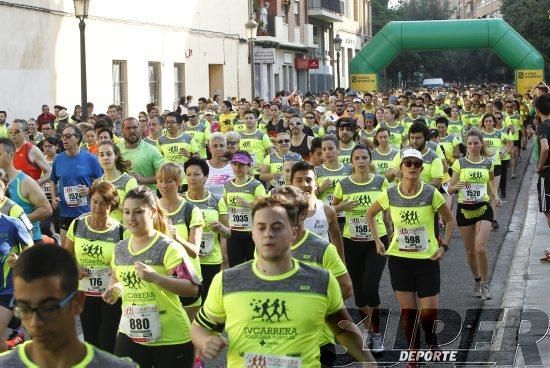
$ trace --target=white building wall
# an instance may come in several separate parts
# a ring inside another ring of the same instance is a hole
[[[247,0],[231,0],[231,7],[226,0],[158,0],[153,3],[146,1],[119,0],[115,1],[90,0],[90,17],[86,21],[87,82],[88,100],[95,103],[95,113],[104,112],[113,101],[112,60],[127,60],[128,111],[130,115],[137,115],[149,101],[148,61],[161,62],[161,109],[172,109],[178,96],[174,96],[173,62],[185,63],[185,92],[196,97],[210,97],[208,64],[223,64],[224,96],[250,97],[250,73],[247,61],[247,45],[239,42],[239,38],[246,38],[244,25],[247,20]],[[73,0],[7,0],[12,6],[0,5],[0,39],[3,51],[0,55],[0,110],[8,110],[8,120],[18,117],[26,118],[38,115],[42,104],[62,104],[70,110],[80,102],[80,57],[78,20],[74,16]],[[25,9],[22,4],[42,9]]]

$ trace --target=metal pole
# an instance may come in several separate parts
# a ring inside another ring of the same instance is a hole
[[[337,88],[340,88],[340,51],[337,51]]]
[[[85,40],[85,25],[84,18],[80,18],[79,26],[80,32],[80,47],[81,69],[81,98],[82,114],[81,121],[85,122],[87,118],[87,88],[86,65]]]
[[[254,99],[255,95],[255,76],[254,61],[254,57],[253,53],[254,49],[254,41],[252,40],[250,41],[249,42],[249,50],[250,56],[249,61],[250,59],[251,77],[251,101]]]

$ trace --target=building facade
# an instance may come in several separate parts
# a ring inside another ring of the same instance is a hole
[[[336,78],[337,58],[333,40],[338,33],[343,40],[340,62],[340,85],[346,88],[348,84],[348,63],[372,36],[370,24],[370,0],[254,0],[253,5],[253,13],[259,24],[254,50],[255,86],[256,95],[270,100],[280,90],[291,91],[295,89],[303,93],[307,91],[320,92],[334,88],[337,84]]]
[[[453,0],[453,18],[458,19],[467,19],[490,18],[501,18],[502,15],[500,11],[502,4],[502,0]]]
[[[182,1],[158,0],[154,3],[128,0],[107,1],[91,0],[86,24],[87,98],[96,105],[95,113],[106,111],[108,105],[113,103],[123,105],[126,115],[136,116],[150,102],[155,102],[163,109],[173,110],[179,98],[186,95],[212,97],[215,93],[224,97],[235,96],[249,97],[251,84],[245,26],[248,19],[247,0],[231,0],[231,7],[226,0],[188,0]],[[73,0],[7,0],[0,2],[0,22],[3,30],[0,34],[3,51],[0,55],[0,109],[8,111],[8,120],[39,115],[41,104],[66,106],[71,114],[75,105],[80,104],[80,52],[78,19],[74,16]]]

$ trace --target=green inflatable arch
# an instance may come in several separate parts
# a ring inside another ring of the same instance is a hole
[[[515,70],[517,91],[523,93],[537,83],[543,81],[544,59],[538,51],[508,24],[501,19],[477,19],[473,20],[402,21],[393,21],[386,24],[367,45],[350,61],[350,88],[360,91],[373,91],[378,90],[378,73],[384,69],[401,51],[429,51],[455,49],[469,49],[490,48],[506,63]]]

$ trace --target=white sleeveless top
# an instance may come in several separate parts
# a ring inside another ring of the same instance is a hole
[[[209,175],[207,180],[205,184],[205,188],[213,194],[220,196],[224,195],[223,194],[224,184],[229,181],[234,177],[234,174],[230,164],[229,163],[225,166],[221,168],[215,168],[208,163],[209,169]]]
[[[330,242],[328,233],[329,229],[328,221],[325,214],[322,200],[316,199],[315,210],[313,216],[306,218],[304,222],[304,227],[309,230],[313,233]]]

